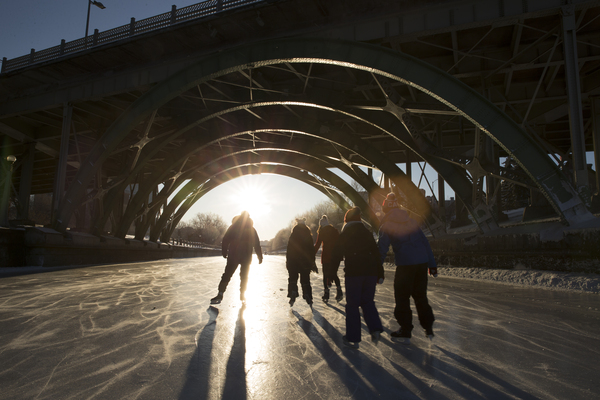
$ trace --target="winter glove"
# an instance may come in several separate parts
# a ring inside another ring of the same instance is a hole
[[[383,284],[384,280],[384,278],[379,278],[377,283],[379,284]]]
[[[435,278],[436,277],[438,276],[437,269],[437,267],[433,267],[435,268],[429,268],[429,275],[430,275]]]
[[[312,268],[311,266],[311,271],[317,273],[318,275],[318,268],[316,264],[317,263],[313,263]]]

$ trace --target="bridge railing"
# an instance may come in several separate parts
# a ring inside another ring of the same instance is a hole
[[[212,15],[246,5],[263,1],[264,0],[209,0],[179,9],[172,5],[171,11],[138,21],[132,18],[130,24],[100,32],[96,28],[93,35],[67,42],[63,39],[60,45],[40,51],[31,50],[30,54],[11,59],[3,58],[0,73],[5,73],[17,70],[31,65],[56,59],[65,55],[82,51],[100,45],[115,42],[136,35],[160,29],[180,23]]]

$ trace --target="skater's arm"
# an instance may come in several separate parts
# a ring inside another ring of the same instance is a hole
[[[222,242],[222,256],[227,259],[228,253],[228,249],[231,239],[231,226],[230,226],[223,237]]]
[[[314,246],[314,250],[315,254],[316,255],[320,247],[321,247],[322,241],[320,237],[320,233],[318,233],[317,236],[317,240]]]
[[[381,263],[385,262],[389,249],[389,248],[391,241],[390,236],[386,233],[380,230],[379,234],[378,243],[378,251],[379,249],[380,259]]]
[[[260,240],[258,235],[255,229],[254,230],[254,249],[256,253],[259,263],[260,264],[262,263],[263,259],[262,249],[260,244]]]
[[[429,242],[427,238],[421,230],[421,235],[425,246],[428,258],[428,262],[427,260],[429,274],[434,277],[437,277],[437,266],[431,247]]]

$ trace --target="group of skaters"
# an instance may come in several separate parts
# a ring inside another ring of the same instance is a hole
[[[413,329],[410,297],[414,300],[420,324],[429,340],[433,338],[434,315],[427,298],[427,285],[428,275],[437,276],[437,267],[429,242],[416,221],[410,217],[407,211],[399,207],[394,193],[389,193],[382,204],[383,216],[381,220],[377,241],[362,221],[360,207],[354,207],[346,212],[341,232],[330,223],[326,215],[320,219],[316,243],[304,219],[296,219],[288,243],[286,255],[286,267],[288,271],[288,301],[292,307],[299,296],[298,279],[302,290],[302,297],[312,309],[313,296],[309,273],[318,271],[315,260],[318,250],[323,247],[321,257],[324,292],[321,300],[328,303],[333,285],[337,288],[335,298],[339,303],[345,296],[337,273],[341,262],[344,261],[346,308],[346,333],[343,337],[344,345],[358,349],[361,338],[360,308],[373,342],[377,344],[384,330],[374,299],[377,285],[384,282],[383,264],[391,247],[393,251],[396,270],[394,280],[395,316],[400,328],[390,334],[393,341],[409,344]],[[229,281],[239,265],[240,269],[240,300],[245,301],[245,293],[253,249],[262,264],[263,257],[258,235],[249,214],[245,211],[233,219],[232,224],[225,233],[222,244],[222,256],[228,260],[218,288],[218,295],[211,300],[211,304],[220,304]]]

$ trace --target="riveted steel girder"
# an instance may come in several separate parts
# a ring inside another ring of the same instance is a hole
[[[334,65],[371,72],[405,84],[428,94],[462,115],[491,137],[512,157],[516,160],[536,183],[563,220],[568,223],[592,217],[574,189],[565,179],[541,148],[520,129],[518,125],[487,100],[467,86],[429,65],[407,55],[379,47],[360,43],[319,39],[283,39],[243,46],[212,55],[163,81],[143,95],[129,107],[127,111],[112,124],[94,147],[80,169],[74,182],[69,188],[61,205],[55,227],[64,231],[71,216],[84,197],[86,190],[98,167],[107,156],[135,126],[155,109],[184,91],[209,80],[240,70],[271,65],[301,62]]]

